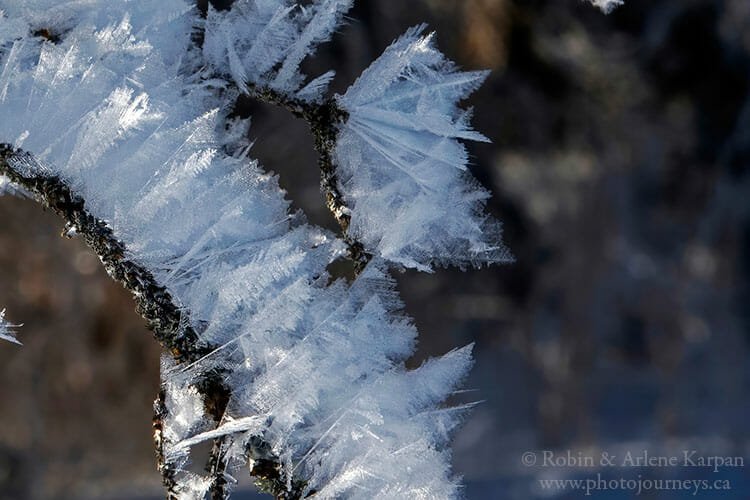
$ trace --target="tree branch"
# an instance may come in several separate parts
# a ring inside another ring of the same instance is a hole
[[[163,435],[164,421],[168,415],[168,410],[166,406],[166,394],[163,388],[158,394],[154,402],[153,433],[153,437],[157,460],[157,469],[162,477],[162,482],[167,491],[167,500],[176,500],[176,491],[177,483],[174,468],[166,462],[165,457],[164,440]]]

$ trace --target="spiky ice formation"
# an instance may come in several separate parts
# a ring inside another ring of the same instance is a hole
[[[337,101],[350,115],[339,134],[335,155],[339,169],[339,181],[345,201],[351,210],[350,234],[382,258],[404,266],[429,271],[434,264],[468,266],[512,261],[510,253],[502,243],[500,223],[484,214],[484,205],[489,195],[467,171],[468,154],[460,140],[488,141],[483,135],[471,129],[469,122],[472,111],[460,109],[456,104],[481,85],[488,73],[483,71],[461,72],[435,48],[432,33],[423,37],[424,25],[411,29],[389,47]]]
[[[220,73],[230,75],[234,84],[247,93],[249,84],[267,87],[283,94],[300,98],[307,101],[315,101],[324,93],[334,73],[327,72],[301,88],[305,78],[298,68],[305,57],[313,53],[316,45],[329,39],[345,13],[350,9],[354,0],[320,0],[303,5],[287,0],[236,0],[230,11],[219,11],[209,8],[203,47],[204,58]]]
[[[5,308],[0,311],[0,339],[13,343],[21,345],[21,342],[17,340],[15,330],[21,325],[16,325],[9,322],[5,319]]]

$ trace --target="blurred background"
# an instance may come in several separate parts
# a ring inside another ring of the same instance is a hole
[[[404,301],[420,330],[420,349],[411,364],[475,341],[476,364],[463,399],[483,401],[467,419],[454,444],[454,471],[465,478],[467,499],[582,498],[582,493],[542,490],[538,478],[591,476],[596,469],[525,467],[520,458],[526,451],[641,453],[668,455],[695,448],[699,455],[750,456],[750,129],[750,3],[746,0],[629,0],[608,17],[579,0],[358,0],[348,23],[305,69],[314,76],[332,67],[339,71],[333,88],[340,93],[406,27],[426,21],[437,33],[438,47],[465,69],[493,69],[487,83],[465,103],[474,107],[474,125],[494,142],[469,145],[474,175],[494,194],[488,210],[504,222],[506,242],[518,260],[513,265],[463,272],[451,269],[429,274],[406,272],[397,276]],[[0,499],[144,499],[162,496],[151,441],[151,406],[158,387],[159,348],[136,313],[128,293],[110,280],[81,240],[60,238],[62,222],[30,201],[3,196],[0,203],[0,301],[11,321],[25,324],[19,334],[23,347],[0,342]],[[290,197],[315,223],[336,229],[323,205],[312,142],[304,124],[272,107],[241,101],[239,111],[253,115],[254,156],[278,174]],[[706,498],[749,498],[750,465],[719,470],[672,468],[603,471],[616,477],[728,479],[733,490],[701,493]],[[635,491],[593,491],[594,498],[636,498]],[[687,498],[687,492],[649,491],[638,498]],[[248,491],[235,498],[256,498]]]

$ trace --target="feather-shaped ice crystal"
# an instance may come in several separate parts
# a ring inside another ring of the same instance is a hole
[[[461,72],[435,48],[432,34],[422,35],[425,25],[411,29],[389,47],[337,101],[350,115],[340,131],[336,150],[340,187],[351,212],[350,234],[380,257],[404,266],[430,271],[434,264],[466,266],[512,261],[509,251],[502,245],[500,223],[483,213],[488,194],[468,172],[468,154],[461,140],[488,141],[483,135],[471,129],[469,122],[471,112],[458,108],[457,103],[482,84],[487,75],[484,71]]]

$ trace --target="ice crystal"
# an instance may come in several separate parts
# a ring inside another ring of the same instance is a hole
[[[20,325],[16,325],[9,322],[5,318],[5,309],[0,311],[0,339],[8,341],[12,343],[21,344],[17,339],[15,335],[15,331]]]
[[[471,129],[469,122],[471,111],[458,109],[457,102],[481,85],[488,73],[483,71],[461,72],[434,47],[433,34],[423,36],[424,25],[410,30],[390,46],[338,100],[350,115],[340,133],[336,154],[340,170],[340,181],[345,198],[352,211],[350,233],[383,258],[407,267],[430,271],[432,264],[478,265],[511,261],[511,255],[501,242],[500,224],[482,212],[489,193],[478,185],[467,169],[468,155],[465,147],[459,140],[488,141],[483,135]]]
[[[263,85],[280,92],[292,95],[302,87],[305,77],[298,69],[304,58],[312,54],[316,45],[329,39],[345,13],[351,6],[353,0],[320,0],[304,5],[286,0],[237,0],[230,11],[217,11],[210,7],[207,19],[203,52],[206,60],[220,73],[228,73],[239,88],[248,92],[248,84]],[[306,100],[315,100],[325,91],[333,73],[329,72],[301,90],[297,96]]]

